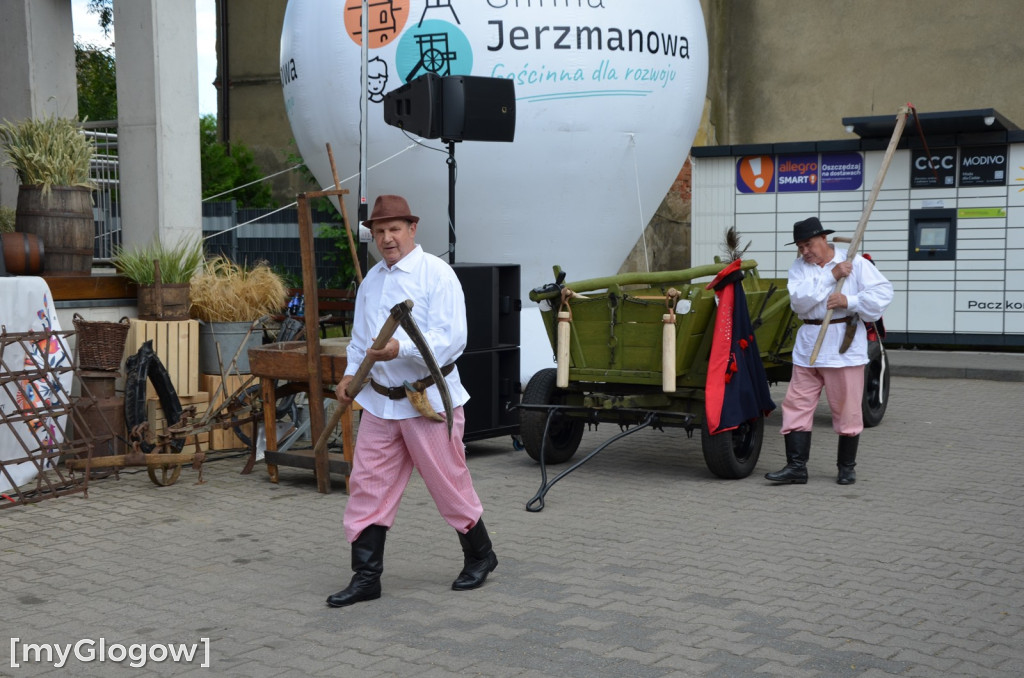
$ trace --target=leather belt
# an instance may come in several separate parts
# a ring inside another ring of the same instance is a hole
[[[372,389],[378,393],[392,400],[399,400],[408,397],[404,385],[392,387],[387,387],[378,383],[371,378],[369,383]],[[428,376],[410,384],[417,391],[422,391],[436,382],[432,376]],[[441,368],[441,374],[446,377],[454,368],[455,364],[451,363]]]
[[[803,319],[803,323],[809,325],[814,325],[819,326],[823,324],[823,319]],[[834,324],[843,323],[847,322],[849,318],[848,316],[837,318],[832,318],[829,324]]]

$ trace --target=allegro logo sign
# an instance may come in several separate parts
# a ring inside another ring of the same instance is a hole
[[[818,187],[819,171],[819,164],[817,154],[809,155],[792,155],[779,158],[778,167],[777,185],[780,192],[816,191]]]
[[[863,157],[858,153],[810,153],[806,154],[789,154],[778,156],[765,155],[743,156],[736,161],[736,185],[738,192],[747,194],[777,192],[781,193],[827,191],[846,191],[860,189],[863,181]]]
[[[768,155],[746,156],[740,159],[737,164],[737,185],[740,191],[746,193],[765,193],[774,191],[775,185],[774,158]]]

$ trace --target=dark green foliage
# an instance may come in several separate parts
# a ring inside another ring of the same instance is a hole
[[[76,43],[75,50],[77,85],[78,114],[80,119],[94,121],[117,120],[116,69],[114,52],[112,47],[105,48],[94,45]]]
[[[284,266],[279,264],[272,267],[272,269],[277,275],[281,277],[286,288],[292,289],[297,288],[303,288],[303,282],[300,274],[289,270]]]
[[[347,236],[344,226],[341,222],[336,211],[332,213],[337,222],[328,224],[322,224],[318,236],[332,241],[333,251],[324,255],[324,260],[338,267],[338,272],[326,282],[325,287],[332,289],[343,289],[354,285],[355,277],[355,270],[349,248]]]
[[[217,140],[217,123],[214,115],[208,114],[200,117],[200,139],[202,178],[202,195],[204,199],[232,191],[220,198],[226,200],[237,200],[239,207],[269,207],[274,206],[269,185],[261,181],[263,174],[256,164],[252,153],[244,144],[234,143],[228,145]]]

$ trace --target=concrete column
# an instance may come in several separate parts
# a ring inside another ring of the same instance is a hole
[[[4,0],[0,20],[0,120],[15,121],[52,114],[77,119],[77,97],[71,3],[67,0]],[[17,201],[18,181],[14,169],[3,167],[0,171],[0,204],[14,207]]]
[[[194,2],[155,0],[114,0],[116,42],[120,184],[123,242],[126,246],[145,245],[157,238],[166,244],[173,244],[183,237],[201,233],[201,187],[199,137],[196,15]]]

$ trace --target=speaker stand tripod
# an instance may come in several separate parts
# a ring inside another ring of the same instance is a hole
[[[457,169],[457,165],[455,159],[455,145],[456,141],[445,139],[443,140],[448,146],[448,157],[446,161],[448,168],[448,218],[449,222],[448,227],[448,264],[455,264],[455,188]]]

